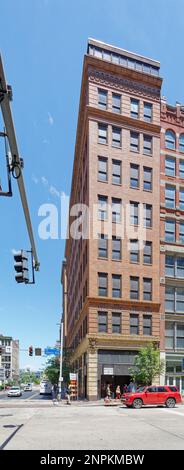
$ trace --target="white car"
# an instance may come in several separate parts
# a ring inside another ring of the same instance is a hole
[[[8,391],[8,392],[7,396],[10,397],[20,397],[22,395],[22,391],[21,391],[20,387],[16,386],[11,387]]]
[[[30,383],[26,384],[24,387],[24,391],[32,391],[32,384]]]

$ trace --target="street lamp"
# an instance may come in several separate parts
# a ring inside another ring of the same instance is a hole
[[[59,393],[61,396],[61,385],[63,380],[62,373],[62,369],[63,353],[63,321],[61,318],[60,331],[60,366],[59,383]]]

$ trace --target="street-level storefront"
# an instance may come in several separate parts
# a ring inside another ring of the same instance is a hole
[[[116,388],[118,384],[119,385],[122,393],[124,384],[129,385],[131,378],[129,367],[133,367],[135,358],[137,351],[123,350],[98,350],[98,398],[103,398],[106,396],[106,392],[107,384],[109,384],[112,393],[112,397],[115,397]]]
[[[170,353],[166,353],[166,380],[165,380],[167,385],[175,385],[182,394],[184,394],[184,355],[174,353],[174,354]]]

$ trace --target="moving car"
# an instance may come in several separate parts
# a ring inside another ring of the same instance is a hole
[[[24,387],[24,391],[32,391],[32,384],[30,383],[26,384]]]
[[[52,393],[52,385],[47,379],[40,381],[40,395],[51,395]]]
[[[177,404],[182,402],[182,398],[178,390],[175,386],[144,386],[137,388],[136,392],[124,393],[121,398],[122,402],[128,407],[132,407],[138,409],[142,408],[143,405],[164,405],[169,408],[173,408],[177,402]]]
[[[19,386],[12,386],[8,391],[7,396],[10,397],[20,397],[22,394],[22,392]]]

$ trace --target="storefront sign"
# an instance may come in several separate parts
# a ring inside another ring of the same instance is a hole
[[[114,371],[113,373],[113,368],[108,367],[110,368],[104,367],[104,375],[113,375]]]
[[[70,376],[70,380],[71,380],[74,381],[72,380],[76,381],[77,379],[77,374],[75,373],[71,373],[69,374]]]

